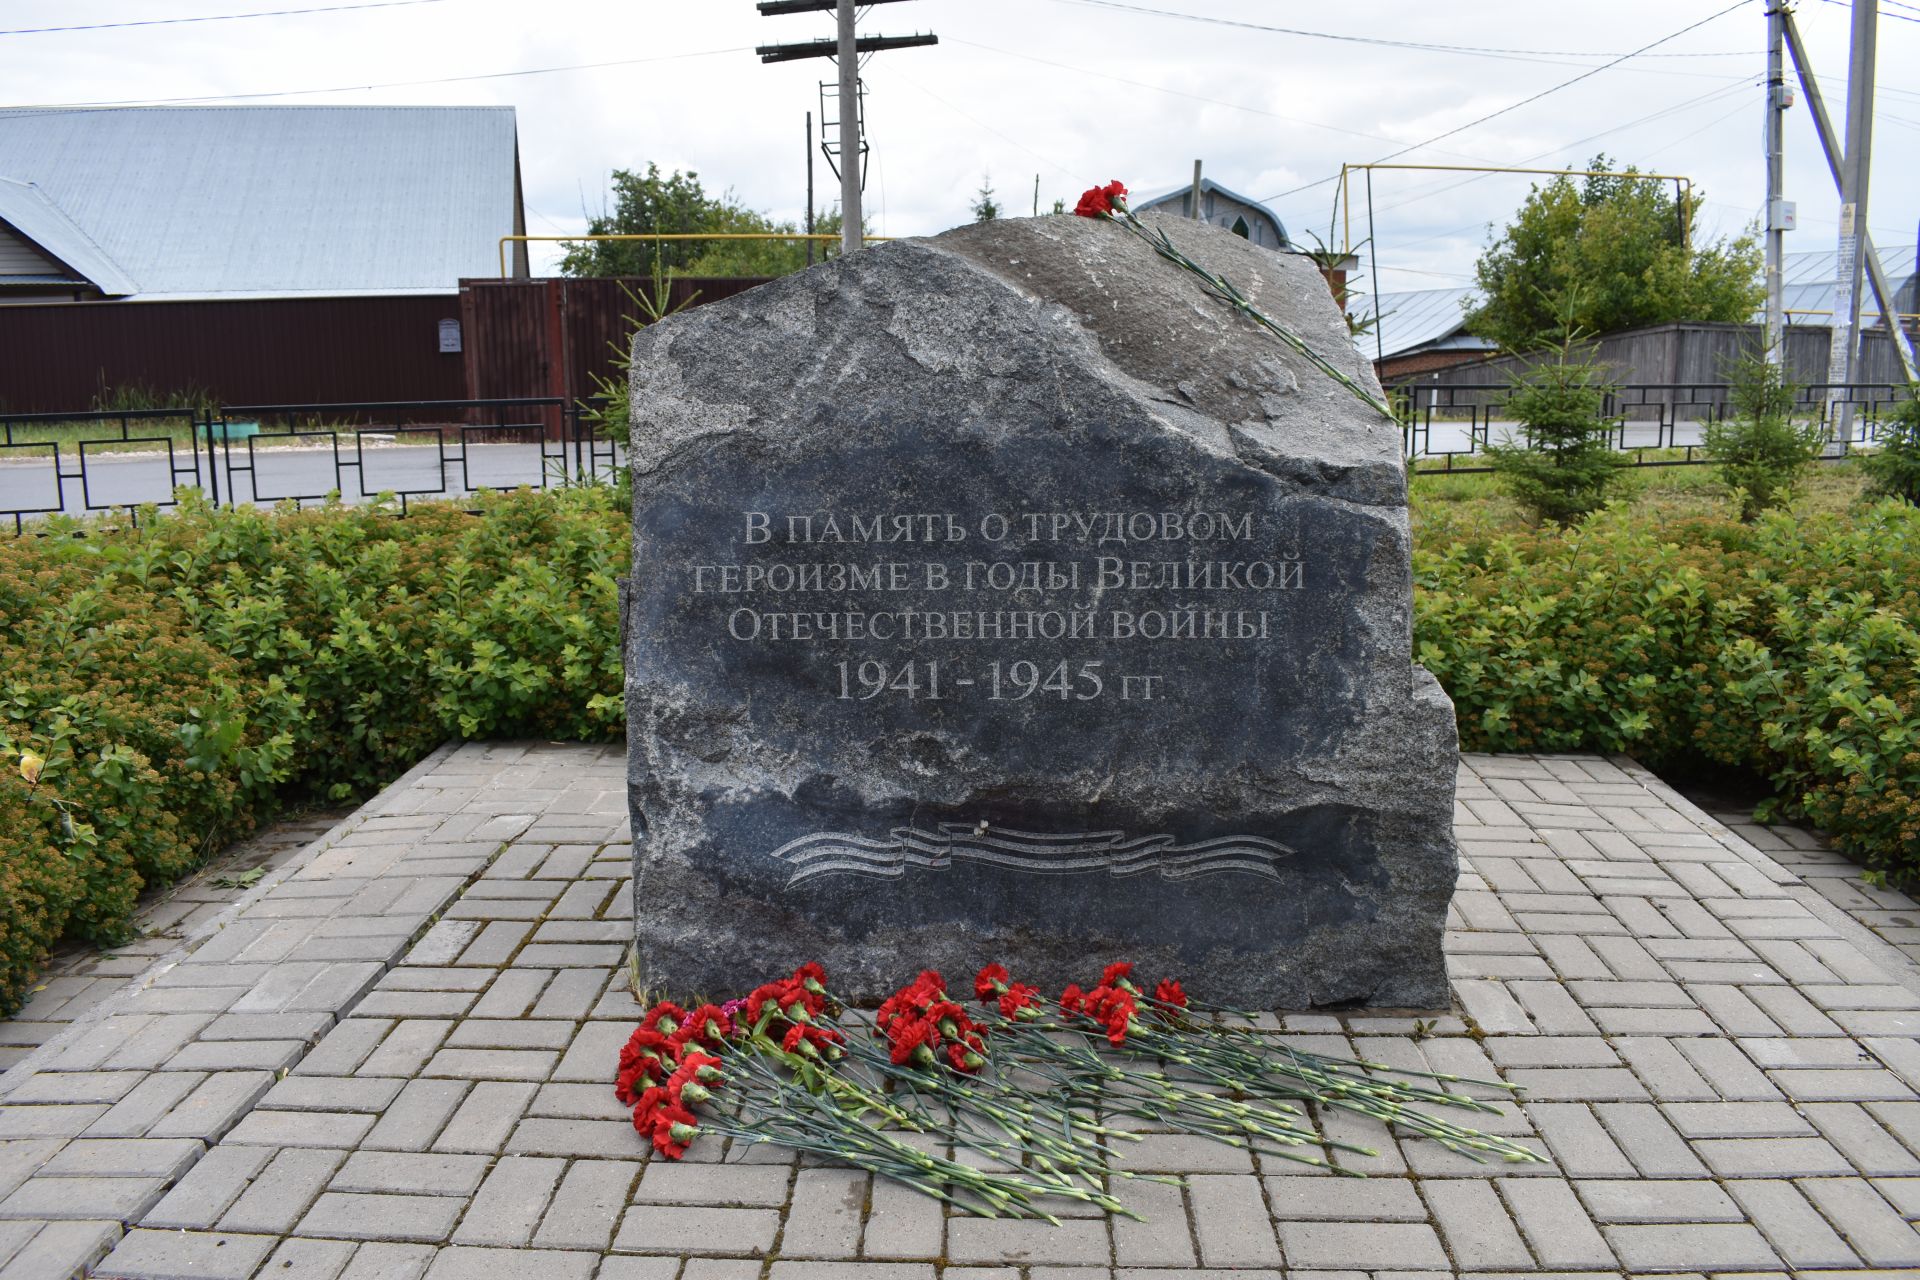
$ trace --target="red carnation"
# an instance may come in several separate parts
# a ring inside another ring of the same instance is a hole
[[[685,1019],[686,1011],[672,1002],[663,1001],[652,1008],[643,1020],[642,1025],[646,1030],[659,1030],[663,1023],[671,1023],[665,1029],[664,1034],[671,1034]]]
[[[676,1103],[667,1103],[654,1112],[651,1137],[656,1151],[667,1159],[677,1160],[683,1157],[688,1145],[698,1134],[697,1116]]]
[[[1015,983],[1002,994],[999,1001],[999,1009],[1002,1016],[1008,1019],[1025,1021],[1039,1018],[1039,989],[1026,984]]]
[[[1074,1014],[1083,1012],[1085,1008],[1086,993],[1076,984],[1069,984],[1062,993],[1060,1001],[1060,1006],[1063,1013]]]
[[[989,1002],[1007,990],[1009,972],[1004,965],[993,963],[981,969],[975,978],[975,988],[976,998],[983,1002]]]
[[[1174,979],[1162,979],[1155,988],[1154,999],[1160,1004],[1185,1010],[1188,1005],[1188,998],[1179,981]]]
[[[1134,966],[1131,962],[1117,962],[1107,966],[1104,970],[1101,979],[1101,986],[1116,987],[1127,981],[1130,977]]]
[[[791,980],[806,989],[818,993],[825,992],[827,974],[819,962],[810,961],[803,964],[795,970]]]
[[[699,1046],[714,1050],[723,1049],[726,1039],[733,1031],[732,1019],[718,1006],[705,1004],[686,1015],[682,1026],[669,1038],[674,1056],[684,1056],[688,1046]]]
[[[1093,218],[1108,216],[1116,210],[1124,211],[1127,189],[1121,182],[1115,180],[1103,187],[1092,187],[1081,195],[1074,211],[1078,216]]]

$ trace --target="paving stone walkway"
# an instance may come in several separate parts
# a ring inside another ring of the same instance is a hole
[[[1169,1280],[1173,1277],[1718,1276],[1920,1275],[1920,977],[1898,939],[1852,918],[1809,881],[1790,848],[1770,857],[1624,759],[1469,757],[1461,774],[1458,825],[1465,862],[1448,949],[1459,1011],[1428,1024],[1387,1016],[1287,1016],[1284,1033],[1313,1048],[1524,1084],[1526,1100],[1482,1121],[1548,1155],[1547,1165],[1481,1166],[1341,1113],[1321,1119],[1329,1135],[1378,1149],[1378,1158],[1331,1157],[1374,1176],[1348,1180],[1173,1135],[1151,1135],[1127,1152],[1132,1168],[1186,1175],[1185,1185],[1123,1184],[1148,1223],[1079,1216],[1056,1226],[950,1217],[937,1203],[865,1175],[703,1138],[680,1164],[649,1161],[608,1088],[614,1054],[636,1015],[623,969],[631,906],[622,754],[617,748],[477,744],[441,751],[258,886],[203,933],[0,1077],[0,1280],[57,1280],[75,1273],[138,1280],[481,1280],[486,1277],[580,1280]]]
[[[158,958],[181,947],[264,876],[305,852],[306,848],[350,813],[318,811],[286,819],[229,846],[193,875],[173,885],[144,895],[135,915],[134,937],[123,945],[107,950],[79,942],[64,944],[48,961],[28,1000],[12,1019],[0,1019],[0,1073],[10,1068],[151,967]]]

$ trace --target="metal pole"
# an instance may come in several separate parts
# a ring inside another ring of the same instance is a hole
[[[1201,205],[1202,193],[1202,160],[1196,159],[1194,163],[1193,175],[1190,198],[1190,217],[1194,220],[1203,220],[1203,214]]]
[[[1372,170],[1366,172],[1366,193],[1368,216],[1368,235],[1369,259],[1374,300],[1373,306],[1377,361],[1384,361],[1382,314],[1377,264],[1377,246],[1371,185]]]
[[[1784,312],[1783,289],[1784,233],[1784,126],[1785,92],[1783,0],[1772,0],[1768,9],[1768,71],[1765,134],[1767,174],[1767,202],[1765,256],[1766,312],[1764,333],[1765,359],[1770,363],[1781,363],[1784,358]]]
[[[842,253],[856,252],[862,247],[863,227],[861,180],[859,72],[856,44],[856,17],[854,0],[837,0],[838,42],[837,46],[841,185],[842,189]]]
[[[815,232],[814,215],[814,180],[813,157],[812,115],[810,111],[806,112],[805,140],[806,172],[806,209],[804,223],[806,233],[810,236]],[[815,242],[809,238],[806,243],[806,263],[810,268],[815,262]]]
[[[1870,155],[1877,0],[1853,0],[1845,145],[1841,169],[1841,197],[1836,264],[1836,291],[1833,310],[1828,381],[1844,385],[1853,382],[1858,345],[1861,307],[1859,283],[1863,268]],[[1851,437],[1852,404],[1832,385],[1827,395],[1835,410],[1835,424],[1841,440]]]
[[[1789,9],[1783,15],[1789,50],[1836,189],[1841,187],[1843,166],[1840,145],[1829,118],[1804,42],[1792,13]],[[1894,290],[1875,251],[1867,227],[1858,228],[1868,274],[1883,313],[1890,315],[1898,311]],[[1915,376],[1915,361],[1904,331],[1895,324],[1891,329],[1895,352],[1901,363],[1904,376],[1911,381]]]

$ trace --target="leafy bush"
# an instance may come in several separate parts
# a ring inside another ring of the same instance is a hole
[[[1538,363],[1517,377],[1506,407],[1526,430],[1525,446],[1489,444],[1486,450],[1494,472],[1511,494],[1537,518],[1567,525],[1604,506],[1627,461],[1611,447],[1609,425],[1601,416],[1609,386],[1608,369],[1590,359],[1571,359],[1571,336],[1559,346],[1555,361]]]
[[[116,530],[52,520],[28,537],[0,541],[0,747],[9,761],[0,778],[0,1010],[17,1003],[33,970],[63,933],[111,943],[125,936],[139,889],[180,875],[290,797],[366,795],[448,737],[521,736],[606,740],[622,729],[615,580],[627,556],[626,516],[604,489],[491,497],[476,518],[452,507],[424,505],[404,520],[383,511],[335,507],[305,511],[213,510],[191,502],[175,515]],[[48,761],[35,785],[15,767],[26,751]]]
[[[1808,467],[1818,459],[1825,442],[1825,429],[1817,422],[1796,422],[1792,415],[1800,388],[1786,377],[1783,364],[1772,364],[1756,356],[1737,362],[1729,373],[1731,414],[1708,424],[1703,434],[1705,451],[1718,464],[1723,481],[1739,495],[1742,520],[1752,521],[1762,512],[1786,504]]]
[[[1569,531],[1522,530],[1416,547],[1416,653],[1454,697],[1464,746],[1484,751],[1624,751],[1657,765],[1703,758],[1764,773],[1776,784],[1776,808],[1825,826],[1883,876],[1920,873],[1920,509],[1882,502],[1859,513],[1768,517],[1750,525],[1712,516],[1680,520],[1610,508]]]
[[[1920,383],[1908,387],[1908,397],[1892,408],[1882,426],[1878,450],[1861,456],[1860,465],[1869,477],[1870,490],[1877,495],[1897,498],[1911,504],[1920,504]]]

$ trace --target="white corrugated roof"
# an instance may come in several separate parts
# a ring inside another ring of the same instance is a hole
[[[226,106],[93,109],[11,109],[0,111],[0,178],[31,185],[81,238],[131,281],[138,299],[340,294],[453,292],[460,277],[497,275],[499,237],[518,231],[516,118],[511,107]],[[56,244],[46,250],[115,291]]]
[[[1492,344],[1464,332],[1466,306],[1477,299],[1478,291],[1470,287],[1399,292],[1353,298],[1353,309],[1357,317],[1372,317],[1377,300],[1380,316],[1378,336],[1370,329],[1356,336],[1356,347],[1369,357],[1382,350],[1387,357],[1427,347],[1449,346],[1470,349],[1490,349]]]
[[[72,222],[37,185],[0,176],[0,220],[101,290],[106,296],[119,297],[134,293],[138,287],[85,231]],[[8,276],[6,281],[17,284],[45,282],[39,277]]]

